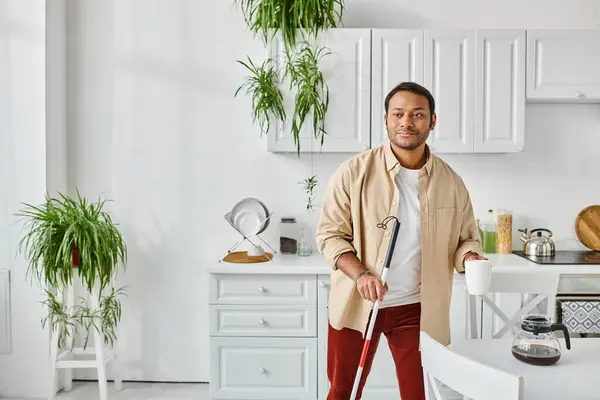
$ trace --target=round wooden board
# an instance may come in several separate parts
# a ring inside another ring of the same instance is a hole
[[[583,245],[591,250],[600,251],[600,205],[592,205],[582,210],[578,215],[576,219],[575,226],[576,235]]]
[[[237,252],[230,253],[224,257],[222,261],[234,263],[259,263],[269,261],[273,258],[273,254],[265,251],[265,254],[260,256],[248,256],[247,251],[241,251]]]

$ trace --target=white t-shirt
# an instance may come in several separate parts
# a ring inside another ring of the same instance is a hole
[[[399,203],[397,215],[400,225],[395,247],[390,264],[390,269],[387,276],[387,281],[389,289],[383,299],[381,307],[390,307],[420,302],[420,292],[421,280],[420,276],[421,266],[421,230],[420,203],[418,197],[419,176],[420,170],[411,170],[400,166],[400,170],[394,179],[399,191]]]

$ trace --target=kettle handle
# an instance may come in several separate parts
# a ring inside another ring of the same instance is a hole
[[[548,233],[548,237],[550,237],[552,236],[552,232],[550,230],[543,228],[537,228],[539,229],[534,229],[529,232],[530,235],[533,236],[533,232],[542,231],[544,231]]]
[[[552,324],[551,326],[551,330],[554,331],[560,330],[563,331],[564,335],[565,336],[566,348],[570,350],[571,349],[569,332],[566,326],[562,324]]]

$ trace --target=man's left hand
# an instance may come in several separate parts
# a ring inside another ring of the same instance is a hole
[[[464,262],[468,260],[486,260],[488,259],[484,257],[479,255],[479,254],[472,252],[468,252],[465,256],[463,260],[463,264],[464,266]]]

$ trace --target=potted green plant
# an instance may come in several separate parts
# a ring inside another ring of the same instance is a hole
[[[271,117],[277,118],[281,121],[285,121],[286,117],[286,113],[284,107],[283,95],[280,88],[281,80],[280,76],[281,72],[276,66],[272,59],[265,60],[260,66],[256,66],[251,59],[247,57],[248,62],[237,61],[242,65],[251,73],[246,77],[245,81],[235,92],[234,96],[235,98],[242,89],[246,88],[246,94],[251,96],[252,100],[253,119],[253,123],[258,123],[262,134],[267,134],[271,125]]]
[[[121,317],[122,306],[119,297],[125,293],[124,288],[116,289],[112,287],[106,296],[103,291],[110,286],[117,275],[120,266],[126,267],[127,248],[123,238],[110,214],[102,209],[107,199],[90,202],[77,191],[77,198],[73,198],[58,192],[58,197],[45,196],[45,202],[38,205],[23,203],[24,207],[16,214],[24,219],[24,233],[18,245],[18,250],[28,261],[27,275],[45,291],[47,298],[42,303],[45,309],[42,325],[50,321],[53,330],[59,334],[59,346],[63,346],[66,338],[77,333],[81,327],[86,335],[83,348],[87,347],[90,332],[94,329],[103,334],[106,345],[113,346],[116,339],[116,329]],[[98,297],[98,306],[92,309],[85,298],[80,298],[79,303],[69,307],[54,294],[72,285],[75,273],[89,294],[95,293]]]
[[[300,31],[303,36],[307,33],[316,36],[320,31],[330,28],[335,28],[341,24],[344,8],[344,0],[235,0],[240,6],[247,25],[254,34],[262,38],[264,43],[268,43],[278,31],[281,31],[285,46],[288,50],[295,46]]]

